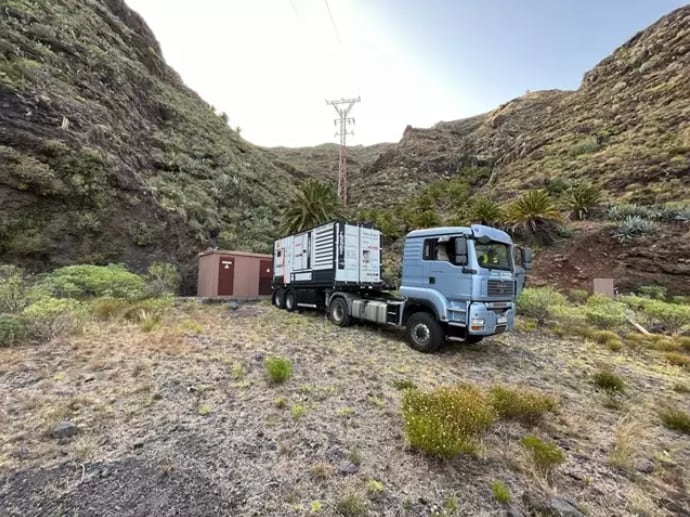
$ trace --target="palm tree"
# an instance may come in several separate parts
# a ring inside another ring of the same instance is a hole
[[[304,182],[284,214],[282,230],[287,234],[299,232],[325,222],[338,218],[341,214],[336,194],[330,186],[316,179],[310,179]]]
[[[526,238],[531,238],[541,243],[546,244],[553,242],[563,220],[563,216],[558,210],[547,193],[543,190],[533,190],[525,193],[508,207],[506,219],[511,231]]]

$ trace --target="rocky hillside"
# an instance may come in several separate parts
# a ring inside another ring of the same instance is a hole
[[[295,179],[227,126],[226,119],[184,85],[177,74],[165,64],[158,43],[144,21],[120,0],[4,0],[0,5],[0,261],[14,261],[34,269],[75,262],[125,262],[141,269],[152,259],[179,263],[192,278],[195,253],[217,242],[218,235],[226,231],[239,246],[260,250],[270,244],[279,208]]]
[[[352,178],[351,190],[353,203],[363,206],[386,204],[416,193],[421,185],[455,176],[468,165],[485,165],[492,169],[486,189],[506,199],[523,189],[543,186],[553,179],[586,179],[600,185],[612,198],[642,203],[657,203],[690,198],[690,27],[690,5],[671,13],[635,36],[585,75],[578,91],[549,91],[533,92],[504,104],[492,112],[463,120],[440,123],[429,129],[407,128],[399,144],[382,153]]]

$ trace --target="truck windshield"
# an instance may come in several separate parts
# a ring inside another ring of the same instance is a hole
[[[484,244],[475,241],[475,248],[478,262],[480,267],[488,269],[494,269],[512,271],[512,263],[510,250],[510,246],[502,243],[495,242],[491,242]]]

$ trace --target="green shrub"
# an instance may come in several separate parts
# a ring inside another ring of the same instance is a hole
[[[12,265],[0,265],[0,313],[12,313],[21,312],[28,305],[28,300],[25,292],[26,287],[21,269]]]
[[[292,374],[292,364],[290,360],[278,357],[272,357],[265,360],[265,367],[266,373],[270,381],[275,384],[279,384],[285,382]]]
[[[592,210],[599,206],[602,201],[602,194],[600,188],[588,183],[575,184],[568,193],[565,200],[565,205],[569,212],[569,217],[578,220],[586,219],[590,214]]]
[[[588,300],[584,308],[584,313],[587,321],[599,327],[609,328],[619,326],[625,323],[627,318],[628,312],[626,305],[624,303],[613,300],[603,295],[593,295]]]
[[[554,305],[550,310],[550,317],[559,324],[561,329],[570,334],[582,335],[586,329],[586,334],[590,332],[583,308],[581,307]]]
[[[642,218],[638,216],[631,216],[620,222],[615,231],[614,236],[619,242],[623,243],[657,231],[657,225],[654,221]]]
[[[508,504],[511,500],[511,496],[510,491],[508,487],[504,481],[500,480],[495,480],[492,485],[492,493],[497,502],[503,504]]]
[[[354,493],[347,493],[338,498],[335,509],[338,514],[344,517],[360,517],[367,514],[367,505],[364,499],[360,496]]]
[[[158,262],[153,262],[149,267],[146,275],[147,289],[149,294],[153,296],[165,296],[174,295],[178,292],[181,282],[181,276],[177,268],[174,264]]]
[[[23,312],[29,332],[33,336],[42,340],[49,340],[60,335],[73,333],[81,329],[85,313],[84,305],[76,300],[68,299],[44,298],[28,306]]]
[[[27,331],[25,322],[20,318],[18,316],[6,314],[0,314],[0,348],[14,345],[18,343],[26,337]]]
[[[512,232],[523,237],[534,240],[543,244],[549,244],[554,242],[563,221],[563,217],[557,209],[548,194],[542,190],[534,190],[526,193],[508,206],[506,216],[506,220]]]
[[[593,153],[597,151],[601,148],[601,144],[599,140],[596,136],[588,136],[573,146],[570,151],[571,156],[576,156]]]
[[[471,385],[461,385],[456,387],[441,387],[429,392],[417,390],[405,390],[402,396],[402,411],[406,436],[410,444],[428,454],[449,457],[465,453],[471,453],[475,451],[480,437],[492,424],[497,416],[487,397],[477,388]]]
[[[544,473],[549,473],[559,465],[565,461],[564,455],[560,448],[555,443],[551,442],[545,441],[534,435],[527,435],[522,438],[520,442],[523,448],[527,451],[538,470]]]
[[[690,306],[666,302],[659,300],[648,300],[642,307],[643,314],[651,321],[662,326],[665,331],[672,333],[678,333],[685,327],[690,325]]]
[[[517,420],[527,424],[533,424],[539,421],[546,412],[554,412],[558,405],[557,400],[553,397],[534,390],[522,388],[516,388],[500,385],[494,385],[490,391],[491,404],[501,418]]]
[[[585,304],[590,295],[589,291],[584,289],[573,288],[568,290],[568,298],[572,301],[577,304]]]
[[[690,413],[678,408],[667,408],[661,412],[660,416],[665,427],[669,429],[679,431],[686,434],[690,434]]]
[[[41,292],[48,296],[58,298],[71,298],[82,299],[96,297],[108,297],[128,299],[137,299],[143,297],[145,290],[145,281],[137,275],[128,271],[121,265],[98,266],[92,265],[74,265],[58,269],[40,279],[37,286]]]
[[[385,489],[385,484],[377,480],[372,479],[368,481],[366,485],[368,493],[374,495],[382,493]]]
[[[550,287],[544,287],[540,288],[527,288],[523,289],[517,301],[517,309],[525,316],[537,319],[538,323],[544,323],[552,317],[554,307],[566,305],[567,300],[563,295]]]
[[[603,369],[594,373],[593,378],[595,384],[599,387],[608,391],[622,392],[625,388],[625,383],[622,377],[621,377],[607,369]]]
[[[302,405],[298,404],[294,404],[291,409],[292,417],[293,415],[293,420],[296,422],[300,420],[306,413],[306,408]]]
[[[658,285],[645,285],[638,288],[638,292],[641,296],[654,299],[658,299],[662,300],[666,298],[667,294],[667,290],[665,287]]]

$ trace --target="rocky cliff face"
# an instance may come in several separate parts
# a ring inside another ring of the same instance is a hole
[[[220,232],[231,232],[239,247],[265,249],[270,243],[281,204],[291,189],[295,179],[227,126],[226,120],[184,85],[176,73],[165,64],[157,41],[142,19],[120,0],[4,0],[0,5],[0,259],[39,269],[74,262],[125,262],[140,269],[153,259],[178,263],[192,277],[195,253],[215,243]]]
[[[529,93],[505,104],[492,112],[463,120],[440,123],[429,129],[407,127],[400,142],[363,167],[353,176],[350,190],[353,203],[362,206],[387,206],[416,193],[428,182],[454,177],[468,164],[489,165],[492,171],[485,189],[506,200],[525,188],[541,187],[554,179],[586,179],[599,185],[614,199],[643,203],[653,203],[690,198],[690,19],[689,6],[674,11],[631,39],[584,76],[581,87],[576,91],[545,91]]]

